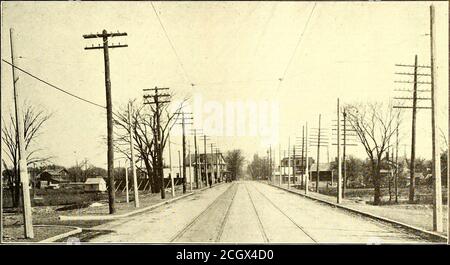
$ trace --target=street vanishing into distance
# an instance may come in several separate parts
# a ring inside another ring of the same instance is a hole
[[[173,203],[162,206],[154,210],[123,220],[114,221],[99,226],[94,229],[113,230],[111,233],[94,238],[89,242],[121,242],[186,243],[190,242],[225,243],[340,243],[379,244],[402,243],[424,243],[426,240],[403,230],[375,220],[359,216],[285,191],[261,182],[251,181],[236,181],[231,183],[225,183],[202,191]]]

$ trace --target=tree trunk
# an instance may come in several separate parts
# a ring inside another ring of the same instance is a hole
[[[379,205],[381,204],[381,200],[380,173],[380,167],[378,162],[378,165],[373,165],[372,168],[372,173],[374,189],[374,205]]]

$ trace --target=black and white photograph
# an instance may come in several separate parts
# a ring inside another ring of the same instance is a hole
[[[215,253],[183,250],[170,255],[171,260],[213,263],[217,260],[269,260],[278,255],[271,245],[449,245],[449,219],[449,1],[1,1],[1,245],[167,245],[234,246],[235,250]],[[238,249],[241,245],[261,246],[251,252]]]

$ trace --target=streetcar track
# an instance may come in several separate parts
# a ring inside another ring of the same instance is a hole
[[[250,184],[255,190],[259,193],[269,202],[281,213],[286,217],[297,227],[307,236],[314,242],[317,243],[319,242],[311,236],[305,229],[296,222],[289,216],[283,211],[271,200],[263,193],[256,188],[255,186]]]
[[[269,240],[269,239],[264,229],[264,227],[262,223],[261,219],[258,213],[253,200],[248,189],[247,185],[245,184],[244,184],[249,198],[253,207],[255,213],[258,220],[260,231],[266,243],[267,242],[268,244]]]
[[[237,186],[235,190],[230,203],[228,207],[224,217],[219,228],[219,231],[217,236],[215,242],[220,242],[221,237],[223,233],[226,222],[227,223],[230,210],[237,192],[239,184],[237,184]]]
[[[189,223],[179,232],[174,236],[171,238],[169,242],[174,242],[174,241],[179,239],[203,216],[215,205],[224,197],[225,197],[231,188],[235,186],[233,182],[227,189],[212,202],[199,214]],[[234,197],[235,193],[233,196],[233,200],[234,198]]]

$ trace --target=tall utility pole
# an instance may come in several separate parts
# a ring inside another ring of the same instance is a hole
[[[436,122],[437,118],[437,97],[436,93],[437,89],[436,82],[437,75],[436,70],[435,60],[436,60],[434,52],[435,50],[435,18],[435,10],[433,5],[430,5],[430,55],[431,77],[431,84],[432,126],[432,139],[433,143],[432,152],[433,163],[432,172],[434,179],[433,214],[433,230],[439,232],[443,232],[442,207],[442,200],[441,179],[441,175],[439,147],[439,142],[436,136],[437,126]]]
[[[404,106],[400,104],[393,107],[395,108],[404,109],[412,109],[412,119],[411,142],[411,147],[410,170],[410,174],[409,197],[409,203],[414,203],[415,195],[415,158],[416,136],[416,121],[417,109],[431,109],[428,107],[418,107],[417,104],[418,100],[429,100],[432,98],[418,97],[417,94],[418,90],[417,89],[417,84],[430,84],[430,82],[418,82],[418,76],[431,76],[428,74],[418,73],[418,68],[420,67],[424,68],[426,66],[418,66],[418,58],[416,54],[414,64],[415,65],[410,66],[397,64],[396,66],[407,67],[413,67],[413,73],[396,72],[396,74],[400,75],[413,76],[413,81],[394,81],[397,83],[413,83],[412,98],[406,97],[394,97],[394,99],[399,100],[412,100],[412,107],[408,106]],[[422,92],[427,92],[430,90],[419,90]],[[409,90],[396,90],[399,91],[404,91],[409,92]]]
[[[282,165],[281,148],[281,144],[279,144],[279,162],[280,160],[279,165],[279,184],[280,188],[282,184],[282,175],[281,171]]]
[[[398,112],[397,115],[396,137],[396,143],[395,166],[394,184],[395,202],[396,203],[398,203],[398,185],[399,169],[398,160],[399,142],[399,132],[400,116],[400,112]]]
[[[179,172],[180,177],[181,177],[182,171],[181,166],[182,168],[182,165],[180,152],[178,149],[178,158]]]
[[[338,143],[342,148],[343,152],[342,157],[340,164],[342,169],[338,172],[342,177],[342,182],[340,187],[342,190],[341,194],[341,198],[345,198],[345,193],[347,182],[347,166],[346,162],[347,158],[347,152],[346,150],[348,146],[357,146],[354,137],[356,137],[355,130],[354,128],[349,128],[347,122],[347,113],[345,107],[339,112],[342,113],[343,118],[341,121],[338,114],[339,123],[336,119],[336,124],[332,125],[337,128],[332,129],[337,132],[332,136],[336,136],[336,141],[331,145],[338,145]],[[337,141],[339,138],[339,143]],[[341,124],[342,121],[342,126]]]
[[[291,179],[290,164],[291,166],[290,150],[290,136],[288,139],[288,166],[287,168],[288,172],[288,190],[290,187]]]
[[[83,39],[102,38],[103,44],[96,47],[93,46],[89,47],[85,47],[85,50],[96,49],[103,49],[104,57],[105,76],[106,98],[107,120],[107,141],[108,149],[107,153],[108,169],[108,176],[109,188],[108,192],[109,196],[109,210],[110,214],[114,214],[116,212],[115,205],[115,194],[114,171],[114,160],[113,137],[113,126],[111,90],[110,69],[109,52],[109,48],[113,48],[128,47],[128,45],[113,45],[115,44],[109,45],[108,42],[108,38],[119,36],[127,36],[127,33],[109,33],[105,30],[103,30],[102,34],[89,34],[83,35]]]
[[[14,52],[14,29],[10,27],[11,62],[13,66],[12,71],[14,95],[15,110],[16,126],[16,136],[18,141],[19,159],[19,174],[21,186],[22,194],[22,201],[24,225],[24,234],[26,238],[34,238],[34,233],[32,219],[32,214],[31,201],[29,187],[29,178],[27,168],[27,157],[25,145],[25,140],[23,114],[21,108],[20,96],[19,89],[20,85],[19,78],[17,74],[14,66],[18,66],[17,56]]]
[[[175,197],[175,189],[174,176],[172,164],[171,153],[171,144],[170,133],[168,134],[169,148],[169,169],[170,173],[171,189],[171,193],[172,197]]]
[[[302,126],[302,142],[301,159],[301,189],[305,188],[304,187],[305,169],[305,163],[304,159],[305,159],[304,153],[305,143],[305,128],[306,127]]]
[[[318,132],[317,149],[317,156],[316,181],[316,191],[318,194],[319,190],[319,177],[320,173],[319,168],[320,148],[321,128],[321,114],[319,114],[319,121]]]
[[[157,170],[156,168],[157,175],[160,179],[160,186],[161,198],[165,199],[164,175],[163,172],[163,160],[162,162],[163,153],[161,141],[161,128],[160,119],[162,111],[161,108],[163,104],[170,102],[170,94],[160,94],[159,91],[162,90],[167,90],[170,88],[160,88],[156,87],[151,89],[144,89],[144,91],[152,91],[155,93],[152,95],[144,95],[144,99],[151,100],[143,103],[146,104],[155,105],[156,123],[156,128],[154,134],[156,140],[155,144],[156,156],[156,160]]]
[[[191,169],[192,165],[191,159],[190,144],[189,142],[188,145],[188,150],[189,166],[189,175],[190,189],[191,193],[193,189],[193,182]]]
[[[271,183],[273,178],[272,171],[272,153],[271,144],[269,147],[269,164],[270,178]]]
[[[339,97],[337,100],[337,149],[337,164],[338,162],[337,169],[337,203],[341,203],[342,199],[342,184],[341,166],[340,148],[341,150],[340,139],[341,136],[340,131],[340,112]]]
[[[183,175],[182,174],[183,182],[183,194],[186,193],[186,149],[186,145],[185,128],[186,124],[190,124],[190,125],[194,124],[192,122],[188,123],[186,123],[186,119],[192,120],[194,118],[190,117],[187,117],[184,115],[193,114],[191,113],[190,113],[181,112],[176,114],[181,114],[182,135],[182,144],[183,160],[182,158],[183,163],[183,167],[182,171]]]
[[[130,102],[128,106],[128,124],[129,128],[130,144],[130,165],[132,172],[133,181],[134,195],[134,203],[135,207],[139,207],[138,187],[137,180],[136,170],[135,166],[134,149],[134,128],[132,125],[131,117],[132,103]]]
[[[295,158],[296,160],[295,155],[295,145],[293,145],[293,154],[292,165],[293,175],[292,173],[293,177],[293,183],[296,183],[295,166],[296,168]]]
[[[196,129],[194,129],[194,146],[195,150],[194,159],[194,171],[196,186],[197,189],[201,188],[201,170],[198,169],[199,163],[197,141]]]
[[[126,192],[126,203],[129,203],[129,188],[128,173],[128,168],[126,164],[126,159],[125,161],[125,180],[126,184],[125,182]]]
[[[208,164],[206,144],[206,135],[203,135],[204,145],[204,164],[205,165],[204,167],[205,175],[206,187],[208,184],[209,183],[211,189],[212,186],[210,180],[209,182],[208,174],[208,169],[207,171]]]
[[[214,183],[215,175],[214,169],[213,158],[213,143],[210,144],[211,150],[211,185],[215,184]]]
[[[308,124],[306,121],[305,130],[305,155],[306,159],[305,164],[305,194],[308,194],[309,182],[309,166],[308,149]]]

